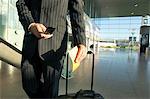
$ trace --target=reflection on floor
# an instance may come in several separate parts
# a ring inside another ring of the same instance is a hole
[[[150,54],[147,53],[147,55],[143,55],[139,56],[138,51],[120,50],[100,50],[100,51],[96,53],[95,60],[95,70],[94,87],[95,91],[100,92],[105,98],[106,99],[150,99]],[[0,69],[0,93],[1,99],[22,99],[27,98],[27,97],[23,90],[22,91],[21,82],[20,70],[3,62],[1,62]],[[69,93],[76,92],[80,89],[90,89],[90,83],[92,58],[89,54],[76,72],[74,74],[74,78],[72,78],[69,82]],[[65,80],[61,78],[60,83],[60,94],[64,94],[65,92]]]

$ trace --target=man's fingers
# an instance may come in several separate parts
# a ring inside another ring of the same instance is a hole
[[[46,34],[44,39],[48,39],[52,37],[54,35],[52,34]]]
[[[41,38],[46,39],[48,39],[52,37],[54,35],[52,34],[45,34],[41,33]]]
[[[76,63],[80,62],[80,58],[82,54],[82,52],[81,48],[78,48],[78,50],[75,60]]]
[[[86,57],[87,51],[85,46],[81,44],[81,45],[78,46],[78,50],[75,60],[76,63],[79,63],[80,62]]]
[[[42,38],[46,39],[51,37],[53,35],[43,35],[46,30],[46,28],[43,24],[37,23],[32,23],[30,27],[30,32],[34,34],[37,38]]]
[[[86,52],[87,54],[86,49],[82,49],[82,53],[80,57],[79,58],[79,62],[81,62],[86,56]]]
[[[42,24],[39,24],[43,31],[44,33],[46,31],[46,27]]]
[[[37,24],[36,27],[37,27],[37,31],[40,33],[43,33],[44,32],[41,26],[42,25]]]

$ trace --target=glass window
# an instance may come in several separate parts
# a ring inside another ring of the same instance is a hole
[[[130,20],[130,17],[119,17],[119,20]]]
[[[142,20],[137,20],[133,19],[132,21],[131,19],[131,24],[141,24]]]
[[[124,20],[120,19],[119,24],[125,24],[129,25],[131,22],[131,20],[129,19]]]
[[[121,33],[128,34],[129,33],[129,29],[128,28],[126,29],[119,29],[120,34]]]
[[[130,25],[128,24],[119,24],[119,28],[122,29],[126,29],[130,28]]]
[[[110,25],[97,25],[102,29],[106,29],[107,28],[108,30],[109,26]]]
[[[0,25],[2,25],[2,6],[0,2]],[[1,2],[1,1],[0,1]]]
[[[118,24],[112,24],[108,26],[110,27],[108,28],[112,29],[115,28],[113,29],[117,29],[121,26]]]
[[[102,32],[109,32],[109,29],[107,28],[103,29],[103,28],[99,31]]]
[[[9,0],[10,3],[13,4],[13,0]]]
[[[135,32],[134,35],[137,36],[138,36],[137,38],[139,38],[139,35],[140,28],[142,19],[140,15],[140,18],[139,16],[137,17],[121,17],[105,18],[97,18],[94,20],[93,18],[92,21],[94,21],[95,24],[99,26],[97,27],[100,27],[100,33],[102,40],[104,36],[104,38],[106,38],[111,39],[109,38],[114,39],[128,39],[128,38],[131,34],[131,32]]]
[[[119,24],[119,20],[115,19],[111,19],[110,21],[109,19],[109,24]]]
[[[8,2],[8,0],[2,0],[3,5],[4,4],[7,4]]]
[[[11,3],[14,7],[15,5],[17,0],[10,0],[10,5]]]
[[[2,12],[1,17],[2,15],[2,25],[6,25],[7,19],[8,15],[7,17],[8,10],[7,6],[2,6],[2,10],[3,8]]]
[[[141,25],[133,24],[131,24],[130,27],[130,29],[135,29],[140,28]]]
[[[9,28],[13,28],[13,26],[14,16],[13,18],[14,13],[13,9],[9,6],[9,11],[8,18],[9,22],[8,20],[8,26]]]

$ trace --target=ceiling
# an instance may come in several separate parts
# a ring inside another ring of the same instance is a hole
[[[150,15],[150,0],[84,0],[85,4],[85,12],[91,17],[110,17],[127,16],[143,16]]]

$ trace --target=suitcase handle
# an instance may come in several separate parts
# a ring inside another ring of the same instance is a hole
[[[93,51],[88,51],[87,54],[92,54],[92,58],[93,56],[92,61],[92,69],[91,82],[91,92],[93,90],[93,86],[94,76],[94,67],[95,63],[94,65],[95,61],[94,62],[95,58],[95,55]]]

